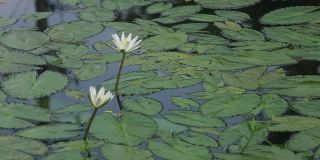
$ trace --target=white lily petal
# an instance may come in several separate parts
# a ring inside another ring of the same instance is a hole
[[[112,47],[114,49],[119,51],[124,50],[127,52],[131,52],[139,48],[141,48],[137,46],[143,41],[141,40],[137,41],[139,37],[137,36],[132,39],[133,35],[130,32],[128,36],[125,36],[124,32],[122,32],[121,37],[120,39],[119,35],[115,34],[112,35],[112,40],[114,44],[115,47],[114,48]]]

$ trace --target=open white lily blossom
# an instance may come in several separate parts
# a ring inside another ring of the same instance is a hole
[[[96,88],[94,86],[90,86],[90,90],[89,88],[90,94],[90,99],[93,106],[93,107],[98,108],[102,107],[105,104],[111,100],[114,96],[115,95],[110,92],[111,91],[105,92],[105,88],[104,87],[100,88],[99,92],[97,94]]]
[[[143,40],[136,41],[138,40],[138,36],[132,39],[132,33],[130,33],[127,37],[123,34],[125,33],[123,31],[120,39],[119,35],[115,34],[112,35],[114,45],[116,46],[111,48],[120,51],[131,52],[141,47],[141,45],[139,45],[142,41]]]

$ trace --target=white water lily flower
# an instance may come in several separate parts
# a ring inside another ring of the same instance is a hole
[[[102,87],[97,94],[96,89],[94,86],[90,86],[90,90],[89,88],[90,94],[90,99],[92,104],[94,108],[99,108],[101,107],[112,99],[114,96],[110,91],[106,92],[105,93],[105,89],[106,88]]]
[[[136,38],[131,39],[132,37],[132,33],[130,33],[127,37],[123,34],[125,33],[123,31],[120,39],[119,35],[115,34],[112,35],[114,45],[116,46],[111,48],[120,51],[131,52],[141,47],[139,44],[143,41],[142,40],[136,41],[138,40],[138,36],[134,37]]]

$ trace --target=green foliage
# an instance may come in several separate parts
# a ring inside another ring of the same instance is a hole
[[[193,85],[200,83],[200,79],[192,79],[183,77],[178,75],[174,76],[162,76],[156,74],[156,73],[149,71],[151,72],[132,72],[127,74],[123,74],[120,81],[119,89],[119,93],[127,95],[134,94],[144,94],[161,91],[161,90],[165,89],[169,89],[185,87]],[[108,80],[101,85],[103,85],[107,88],[114,88],[115,83],[115,79],[112,79]]]
[[[0,17],[0,27],[1,27],[13,24],[14,23],[18,20],[14,18],[8,18]]]
[[[51,145],[50,148],[55,149],[53,150],[55,151],[45,158],[45,160],[62,160],[67,157],[71,160],[77,160],[85,158],[85,159],[88,160],[93,160],[90,158],[86,158],[81,154],[85,152],[87,147],[89,150],[99,146],[103,145],[103,142],[98,140],[91,140],[86,143],[85,142],[81,140],[76,140],[78,141],[62,142],[61,142]]]
[[[100,23],[95,23],[84,21],[74,21],[76,22],[63,23],[56,25],[52,27],[47,30],[47,33],[51,39],[58,41],[67,42],[82,41],[85,39],[98,33],[103,29]]]
[[[93,7],[89,8],[87,8],[83,10],[81,10],[79,15],[80,17],[80,19],[94,22],[105,21],[111,21],[115,19],[116,18],[112,10],[105,9]]]
[[[193,160],[197,159],[198,160],[207,160],[211,158],[211,156],[208,150],[204,147],[202,147],[190,144],[183,141],[179,139],[172,137],[163,137],[160,139],[153,139],[149,141],[149,143],[148,148],[156,155],[163,158],[170,160],[182,159],[187,160]]]
[[[190,110],[194,107],[197,108],[199,107],[199,103],[198,102],[191,99],[184,98],[178,97],[172,97],[172,102],[183,109]]]
[[[49,37],[45,34],[44,33],[31,30],[12,30],[10,31],[1,32],[0,35],[0,42],[9,47],[16,48],[14,49],[29,50],[34,49],[41,46],[49,41]]]
[[[28,72],[16,74],[10,77],[4,81],[2,82],[3,90],[7,93],[15,97],[28,99],[29,98],[33,98],[46,96],[56,92],[62,89],[67,85],[68,81],[68,79],[63,75],[59,73],[51,71],[46,71],[43,73],[39,75],[34,71],[29,71],[31,72]]]
[[[316,129],[312,129],[304,131],[297,133],[293,136],[290,139],[286,144],[288,148],[294,151],[299,152],[308,151],[320,145],[320,132],[319,128],[314,128]]]
[[[81,129],[78,125],[68,124],[56,124],[54,125],[45,125],[36,127],[32,127],[18,132],[17,135],[24,137],[42,140],[53,140],[66,139],[78,136],[79,135],[83,132],[79,131]]]
[[[319,16],[320,12],[319,10],[319,6],[297,6],[295,7],[290,7],[278,9],[270,12],[266,14],[260,19],[261,23],[265,24],[274,25],[283,25],[294,24],[311,23],[314,21],[318,21],[320,20]]]
[[[20,17],[22,19],[26,21],[35,21],[47,18],[52,15],[52,12],[35,12],[35,13],[24,15]]]
[[[153,160],[151,151],[139,149],[138,147],[133,147],[124,145],[120,145],[107,143],[101,147],[101,151],[104,156],[108,158],[108,160],[136,160],[140,159],[147,160]]]
[[[256,3],[260,2],[260,0],[193,0],[204,8],[215,9],[235,9],[244,7],[248,6],[253,5]]]
[[[215,118],[212,116],[205,116],[200,113],[201,112],[183,111],[174,111],[173,114],[163,116],[166,118],[166,119],[175,123],[187,126],[200,127],[223,127],[224,125],[224,124],[219,118]]]
[[[248,113],[257,107],[260,101],[260,97],[254,94],[229,95],[227,94],[225,95],[218,95],[202,105],[200,109],[203,114],[205,115],[219,117],[226,117],[240,115]]]
[[[169,9],[172,8],[172,3],[157,3],[153,4],[147,7],[146,12],[149,14],[155,14],[160,13]]]
[[[266,37],[270,39],[272,41],[281,42],[299,45],[314,46],[319,46],[320,44],[320,35],[319,35],[312,33],[317,31],[313,28],[307,26],[299,25],[297,26],[284,26],[274,27],[264,28],[263,31],[266,35]]]
[[[243,160],[241,159],[250,160],[258,160],[256,159],[263,160],[271,160],[269,159],[276,160],[281,160],[285,159],[296,160],[303,160],[303,158],[301,156],[297,155],[291,151],[289,150],[280,148],[276,146],[265,146],[259,145],[251,148],[249,148],[242,154],[232,154],[218,153],[214,154],[216,157],[224,160]]]
[[[96,118],[92,125],[91,133],[97,138],[102,139],[108,142],[120,144],[125,144],[131,146],[136,145],[144,141],[148,138],[156,131],[157,125],[153,120],[148,117],[142,115],[137,113],[126,112],[122,112],[123,115],[119,118],[117,118],[110,114],[106,113],[96,117]]]
[[[31,156],[34,155],[44,155],[48,150],[45,144],[42,143],[34,140],[19,137],[11,136],[0,136],[0,141],[1,145],[0,147],[1,159],[6,160],[12,160],[16,159],[23,160],[32,160],[35,158]]]
[[[148,50],[151,51],[161,51],[168,50],[176,48],[187,41],[188,35],[182,32],[177,32],[175,33],[165,33],[151,37],[145,40],[142,49]]]
[[[317,128],[320,126],[320,119],[312,117],[293,116],[285,116],[283,117],[273,117],[271,121],[273,124],[269,129],[271,131],[284,132],[288,131],[291,132],[298,131],[302,131],[310,129]]]
[[[294,111],[295,111],[303,115],[314,117],[316,117],[320,118],[320,111],[319,104],[320,106],[320,101],[317,100],[313,101],[305,100],[301,100],[303,101],[291,101],[290,103]]]
[[[129,110],[134,112],[138,112],[142,113],[146,115],[150,115],[150,116],[158,114],[162,109],[162,104],[159,102],[153,99],[141,97],[136,97],[138,98],[128,98],[123,101],[123,104],[126,110]]]
[[[45,122],[49,122],[50,120],[50,115],[48,111],[48,110],[22,104],[18,104],[11,103],[13,104],[1,104],[0,111],[0,119],[1,119],[0,123],[0,127],[3,128],[15,128],[15,129],[28,127],[35,126],[31,121]]]
[[[242,12],[230,10],[216,10],[215,13],[216,15],[226,18],[230,20],[237,21],[247,21],[251,19],[250,15],[247,14]]]

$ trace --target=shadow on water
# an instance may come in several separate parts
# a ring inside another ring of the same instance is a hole
[[[302,60],[295,64],[287,65],[283,67],[286,72],[287,76],[302,75],[319,75],[320,73],[320,61],[304,60]]]

